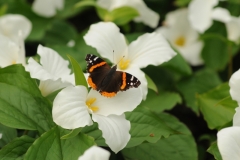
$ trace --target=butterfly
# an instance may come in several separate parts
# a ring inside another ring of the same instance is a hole
[[[101,95],[107,97],[112,97],[116,95],[118,91],[125,91],[130,88],[134,87],[137,88],[141,83],[136,77],[126,72],[121,71],[117,71],[117,65],[114,65],[112,68],[102,59],[101,58],[91,54],[87,54],[86,58],[85,59],[87,63],[87,72],[90,74],[87,80],[89,85],[94,89],[100,92]]]

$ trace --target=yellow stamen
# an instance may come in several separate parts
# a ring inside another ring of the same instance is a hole
[[[124,70],[128,68],[130,62],[131,61],[127,59],[127,60],[122,59],[119,63],[119,68],[122,70]]]
[[[99,109],[100,108],[94,106],[89,108],[94,112],[98,111]]]
[[[16,64],[16,60],[14,60],[10,63],[15,64]]]
[[[183,46],[185,45],[186,41],[185,37],[183,36],[178,37],[175,41],[175,44],[182,47]]]
[[[92,105],[96,100],[96,98],[91,98],[87,100],[86,103],[86,104],[91,111],[94,112],[98,111],[99,109],[100,108],[96,106],[92,106]]]

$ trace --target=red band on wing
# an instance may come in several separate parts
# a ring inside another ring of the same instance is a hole
[[[126,74],[127,73],[123,72],[122,77],[122,84],[120,88],[122,91],[126,86]]]
[[[89,72],[91,72],[96,68],[102,66],[106,64],[106,62],[102,62],[100,63],[99,63],[95,65],[92,66],[89,70]]]
[[[96,91],[97,87],[95,83],[94,84],[91,77],[88,77],[88,81],[87,79],[89,85],[94,89],[95,89]]]
[[[113,97],[117,94],[114,92],[106,92],[102,91],[104,92],[100,92],[101,95],[109,98],[112,97]]]

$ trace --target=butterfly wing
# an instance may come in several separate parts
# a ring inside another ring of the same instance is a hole
[[[101,87],[101,83],[104,78],[111,68],[104,60],[94,55],[90,54],[88,54],[85,59],[87,63],[87,72],[90,74],[87,81],[88,81],[88,84],[94,89],[99,91]]]
[[[125,91],[130,88],[137,88],[141,83],[136,77],[126,72],[122,72],[122,82],[120,88],[121,91]],[[121,71],[116,71],[119,72]]]

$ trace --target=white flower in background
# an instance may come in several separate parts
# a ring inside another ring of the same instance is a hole
[[[110,152],[100,147],[96,146],[93,146],[91,147],[85,151],[83,155],[78,158],[78,160],[109,160],[110,156]]]
[[[33,58],[29,58],[28,62],[27,69],[30,73],[31,77],[40,80],[40,84],[39,87],[43,96],[46,96],[55,91],[70,85],[74,85],[74,76],[70,74],[72,72],[71,71],[68,67],[69,63],[68,61],[63,59],[57,52],[49,48],[39,45],[38,48],[37,53],[41,56],[40,63],[40,64],[36,62]]]
[[[186,9],[178,9],[178,10],[171,12],[170,12],[166,15],[166,19],[164,22],[164,26],[161,27],[156,30],[156,32],[160,32],[170,43],[175,49],[177,49],[187,62],[193,66],[195,66],[203,64],[203,61],[200,54],[203,47],[203,42],[198,40],[199,36],[197,31],[192,28],[189,22],[188,17],[188,10]]]
[[[62,10],[64,7],[64,0],[35,0],[33,3],[33,4],[32,8],[34,12],[41,16],[46,17],[48,18],[53,16],[56,15],[56,14],[58,10]]]
[[[213,13],[213,8],[218,4],[218,0],[192,0],[189,5],[188,10],[189,8],[189,19],[192,26],[195,29],[199,32],[202,33],[204,32],[212,25],[213,21],[212,15]]]
[[[93,124],[92,120],[98,123],[98,128],[102,131],[102,135],[109,147],[116,153],[125,147],[129,140],[130,140],[130,136],[129,132],[130,128],[130,123],[125,117],[124,112],[131,111],[135,109],[140,103],[142,99],[142,94],[139,88],[132,88],[124,92],[118,93],[115,97],[111,98],[107,98],[101,95],[95,90],[91,89],[89,93],[85,86],[69,86],[60,91],[56,97],[53,103],[53,107],[52,114],[54,122],[63,128],[70,129],[74,129],[88,125],[88,126]]]
[[[117,69],[127,72],[133,75],[139,79],[141,83],[140,87],[142,91],[143,95],[143,99],[145,99],[148,91],[147,85],[147,81],[144,73],[140,69],[145,67],[149,65],[159,65],[171,59],[176,54],[169,45],[163,36],[159,33],[154,32],[152,33],[148,33],[144,34],[134,41],[128,46],[125,39],[124,35],[120,33],[119,29],[114,23],[110,22],[101,22],[90,26],[88,33],[84,37],[85,43],[97,49],[98,53],[103,57],[108,59],[114,64],[118,64]]]
[[[228,10],[223,8],[215,8],[213,14],[213,19],[225,23],[227,31],[228,39],[236,43],[239,43],[240,37],[240,17],[237,17],[231,16]]]
[[[25,63],[25,59],[24,58],[24,62],[22,58],[21,59],[21,54],[19,46],[17,44],[7,37],[4,36],[0,34],[0,67],[5,67],[13,64],[22,63],[22,64]]]
[[[11,41],[15,42],[19,49],[18,54],[15,53],[15,62],[17,63],[21,63],[24,65],[26,64],[25,59],[25,52],[24,41],[30,33],[31,31],[32,25],[30,21],[25,17],[21,15],[17,14],[7,14],[0,17],[0,34],[5,36],[11,39]],[[10,65],[9,63],[8,65]]]
[[[240,29],[239,31],[240,25],[240,17],[237,17],[231,16],[228,10],[220,7],[214,8],[218,3],[218,0],[192,0],[189,5],[189,19],[192,26],[194,28],[201,33],[205,32],[212,24],[214,19],[215,20],[225,23],[227,29],[228,39],[237,43],[239,43],[240,35]]]
[[[0,133],[0,140],[2,137],[2,133]]]
[[[4,35],[4,36],[8,37],[12,40],[16,42],[20,41],[19,40],[19,34],[21,31],[21,37],[24,41],[30,33],[32,28],[32,25],[30,21],[25,17],[21,15],[17,14],[7,14],[0,17],[0,34]]]
[[[236,112],[234,115],[233,120],[233,125],[234,126],[225,128],[219,131],[217,135],[217,142],[219,150],[223,160],[239,160],[240,158],[240,107],[235,108]],[[230,92],[232,99],[237,101],[239,106],[240,102],[240,77],[240,70],[238,70],[232,75],[229,82],[230,88]]]
[[[135,22],[142,22],[146,25],[147,25],[152,28],[153,28],[157,27],[160,17],[158,14],[147,7],[143,0],[97,0],[97,4],[101,7],[106,9],[110,11],[115,10],[113,9],[119,8],[124,6],[128,6],[133,8],[137,10],[139,12],[139,16],[134,19]]]

